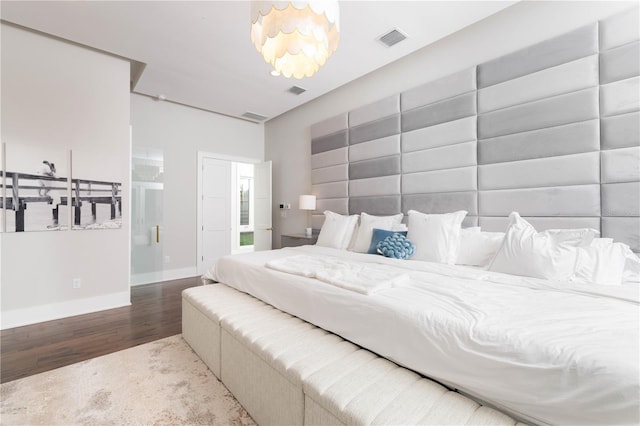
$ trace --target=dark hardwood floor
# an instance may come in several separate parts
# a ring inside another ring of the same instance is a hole
[[[130,306],[51,321],[0,331],[0,383],[6,382],[78,362],[181,333],[181,290],[201,284],[200,277],[189,278],[148,285],[132,287]]]

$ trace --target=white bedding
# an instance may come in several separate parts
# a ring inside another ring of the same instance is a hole
[[[640,298],[637,286],[618,286],[574,285],[496,273],[464,267],[413,261],[402,261],[314,246],[306,246],[223,257],[208,273],[208,277],[254,296],[276,307],[341,336],[411,369],[449,385],[532,422],[554,424],[638,424],[640,420],[640,324]],[[403,271],[408,278],[399,286],[377,289],[368,295],[310,278],[265,268],[267,262],[299,255],[337,256],[341,259],[390,265]]]

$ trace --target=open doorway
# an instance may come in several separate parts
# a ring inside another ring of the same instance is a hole
[[[271,162],[262,162],[255,160],[198,152],[199,173],[198,177],[197,258],[198,273],[203,273],[214,264],[217,259],[228,254],[271,249]]]
[[[255,221],[254,198],[254,164],[237,162],[232,162],[232,178],[233,194],[232,201],[234,209],[232,211],[232,253],[249,252],[254,251],[254,225]]]

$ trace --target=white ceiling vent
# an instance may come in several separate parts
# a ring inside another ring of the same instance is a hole
[[[296,95],[299,95],[305,92],[306,90],[308,90],[298,86],[293,86],[287,90],[287,91]]]
[[[394,29],[379,37],[378,40],[380,41],[388,47],[391,47],[407,38],[408,37],[397,29]]]
[[[242,114],[242,117],[252,120],[259,121],[263,121],[268,117],[262,115],[250,112],[244,112],[246,113]]]

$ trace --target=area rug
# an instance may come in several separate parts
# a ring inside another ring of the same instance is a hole
[[[0,421],[2,425],[172,425],[255,425],[249,415],[181,337],[177,335],[47,372],[2,384],[0,388]]]

